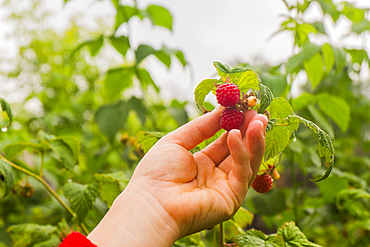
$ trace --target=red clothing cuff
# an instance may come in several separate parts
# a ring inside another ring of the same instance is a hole
[[[93,244],[90,240],[86,238],[87,237],[78,232],[72,232],[64,239],[62,243],[59,244],[59,247],[97,247],[97,245]]]

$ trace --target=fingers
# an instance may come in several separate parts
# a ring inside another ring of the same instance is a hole
[[[257,174],[259,168],[264,154],[265,146],[265,130],[267,123],[267,118],[260,114],[254,116],[250,122],[245,136],[243,140],[237,137],[235,132],[229,132],[228,144],[230,149],[231,161],[225,162],[224,169],[229,169],[231,164],[231,169],[229,175],[229,184],[232,189],[239,200],[243,200],[250,185]]]
[[[250,185],[256,176],[263,158],[264,153],[265,149],[265,138],[267,122],[268,121],[266,117],[262,115],[256,115],[256,116],[249,126],[246,135],[246,143],[248,151],[250,157],[250,161],[252,172],[252,176],[249,182]]]
[[[228,145],[227,144],[227,134],[229,133],[224,133],[221,137],[201,151],[201,152],[209,157],[216,165],[217,166],[230,154]],[[243,125],[242,124],[241,131],[242,135],[245,135],[242,133],[245,133],[248,126],[250,122],[255,115],[257,115],[257,112],[249,109],[245,113]]]
[[[196,118],[183,126],[163,137],[158,144],[163,143],[174,143],[178,144],[188,150],[190,150],[206,139],[212,137],[215,133],[221,129],[219,121],[219,116],[224,107],[217,107],[211,112]]]

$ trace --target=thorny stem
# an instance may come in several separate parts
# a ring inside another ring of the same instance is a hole
[[[41,183],[64,208],[71,214],[73,218],[77,217],[76,213],[64,202],[61,198],[50,186],[42,177],[8,160],[0,154],[0,159],[4,161],[14,168],[34,178]],[[85,223],[79,222],[79,225],[86,235],[90,234],[89,233],[89,232],[84,224]]]

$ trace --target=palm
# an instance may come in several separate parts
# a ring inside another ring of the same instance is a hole
[[[257,142],[258,146],[250,145],[251,141],[255,141],[256,136],[261,136],[261,132],[256,133],[250,125],[246,136],[242,140],[238,131],[233,131],[224,135],[205,149],[193,155],[188,151],[200,142],[216,133],[219,129],[218,120],[214,126],[210,125],[203,129],[201,124],[190,126],[203,133],[185,136],[181,131],[188,131],[189,126],[185,126],[165,137],[152,148],[136,169],[132,182],[142,190],[148,192],[156,198],[167,212],[174,218],[180,228],[182,237],[203,229],[210,228],[233,215],[241,205],[243,201],[250,183],[255,176],[262,158],[264,147],[264,140]],[[242,133],[244,133],[252,119],[259,117],[265,126],[265,118],[248,112]],[[218,116],[207,115],[211,124],[213,118]],[[257,123],[254,129],[260,129],[261,123]],[[182,227],[192,226],[183,230]]]

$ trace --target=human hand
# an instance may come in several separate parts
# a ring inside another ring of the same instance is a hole
[[[173,242],[182,237],[211,227],[231,217],[240,207],[251,184],[257,173],[263,157],[265,146],[265,130],[267,123],[266,117],[249,109],[245,114],[245,119],[241,130],[232,130],[224,134],[217,140],[201,151],[193,155],[189,151],[204,140],[210,138],[220,129],[219,118],[221,107],[196,119],[160,139],[144,157],[137,167],[128,186],[116,200],[107,215],[99,225],[88,237],[99,246],[122,246],[122,244],[133,246],[171,246]],[[109,240],[103,236],[109,234]]]

